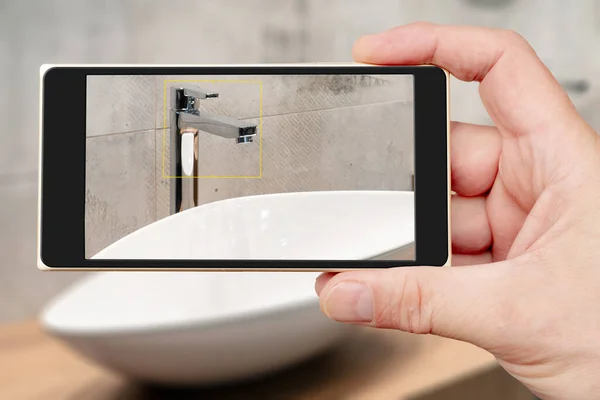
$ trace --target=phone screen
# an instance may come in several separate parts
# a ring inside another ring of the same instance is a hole
[[[354,75],[312,75],[174,76],[154,75],[88,75],[86,87],[85,259],[129,259],[346,260],[379,259],[411,261],[415,259],[414,151],[415,122],[414,81],[412,74]]]

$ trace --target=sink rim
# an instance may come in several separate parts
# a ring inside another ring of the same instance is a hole
[[[259,200],[263,198],[271,200],[276,200],[279,198],[302,197],[343,197],[352,196],[369,197],[376,196],[380,197],[403,196],[411,197],[413,200],[413,211],[414,209],[414,191],[406,190],[332,190],[328,191],[317,191],[289,192],[265,194],[242,196],[209,202],[160,219],[132,232],[107,246],[90,258],[102,259],[104,254],[122,245],[122,242],[140,234],[144,234],[147,229],[156,229],[165,224],[176,223],[181,220],[192,214],[200,213],[218,204],[226,205],[238,203],[244,203]],[[398,250],[415,242],[415,226],[413,228],[413,239],[398,246],[393,248],[387,249],[385,253]],[[381,256],[383,253],[376,252],[360,258],[366,260],[375,258]],[[212,258],[204,258],[204,260],[216,260]],[[413,213],[413,225],[415,225],[414,219]]]

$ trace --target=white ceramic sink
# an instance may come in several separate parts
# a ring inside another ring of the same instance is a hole
[[[45,329],[88,358],[106,367],[137,380],[165,384],[209,384],[248,378],[271,372],[315,355],[338,341],[355,328],[330,321],[320,311],[313,284],[318,273],[210,272],[108,272],[93,274],[69,288],[46,307],[40,318]],[[116,258],[263,258],[350,259],[365,258],[410,244],[413,240],[412,193],[392,192],[330,192],[257,196],[222,201],[195,208],[152,224],[124,238],[102,251],[97,257]]]
[[[331,191],[321,192],[287,193],[244,197],[214,202],[187,210],[151,224],[116,242],[94,256],[94,258],[175,259],[323,259],[354,260],[371,258],[411,244],[414,240],[414,192],[382,191]]]

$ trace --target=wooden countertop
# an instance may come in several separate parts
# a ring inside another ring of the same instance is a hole
[[[342,344],[322,356],[288,370],[260,380],[227,387],[179,390],[151,388],[139,386],[113,373],[100,368],[80,357],[61,343],[43,333],[35,321],[0,327],[0,399],[21,400],[37,399],[60,400],[217,399],[337,399],[397,399],[416,398],[419,394],[495,368],[498,364],[490,354],[466,343],[429,336],[421,336],[365,328]]]

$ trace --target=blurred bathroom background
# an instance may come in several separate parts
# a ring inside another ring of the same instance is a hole
[[[151,0],[1,0],[0,5],[0,180],[0,325],[35,318],[41,307],[70,283],[81,277],[81,273],[40,273],[35,267],[38,148],[38,108],[39,68],[42,63],[235,63],[351,61],[351,47],[357,37],[409,22],[420,20],[442,23],[476,25],[514,29],[527,38],[568,91],[581,113],[596,130],[600,130],[600,48],[600,0],[580,0],[568,2],[561,0],[382,0],[375,2],[356,0],[253,0],[181,0],[174,2]],[[453,79],[451,85],[451,115],[454,120],[485,124],[490,122],[478,96],[477,85],[461,83]],[[65,123],[69,123],[69,104],[63,104]]]

